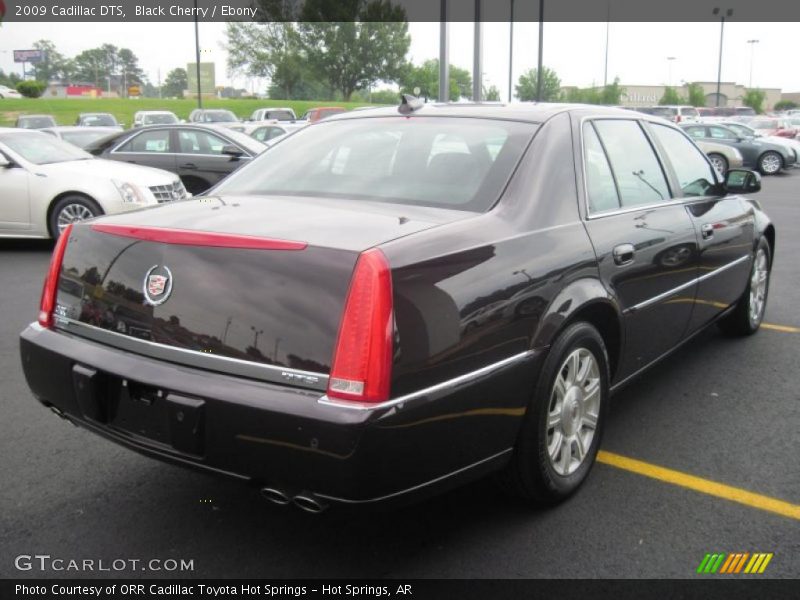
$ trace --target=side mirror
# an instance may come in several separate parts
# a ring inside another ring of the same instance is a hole
[[[221,151],[222,154],[237,158],[242,156],[244,153],[241,149],[236,146],[231,144],[231,145],[224,145]]]
[[[754,171],[743,169],[730,169],[725,176],[725,185],[727,192],[731,193],[746,194],[755,193],[761,191],[761,177],[759,173]]]

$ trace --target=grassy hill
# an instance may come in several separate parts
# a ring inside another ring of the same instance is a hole
[[[73,125],[80,112],[108,112],[114,114],[119,121],[129,128],[133,121],[134,112],[141,110],[168,110],[174,112],[179,118],[186,119],[191,111],[197,106],[195,99],[155,99],[151,98],[133,99],[102,98],[60,99],[42,97],[37,99],[0,99],[0,126],[13,126],[18,115],[23,114],[44,113],[53,115],[59,125]],[[245,99],[214,99],[202,101],[204,108],[224,108],[232,111],[240,118],[248,118],[255,109],[270,107],[291,107],[300,118],[310,108],[317,106],[343,106],[350,109],[366,104],[356,102],[302,101]]]

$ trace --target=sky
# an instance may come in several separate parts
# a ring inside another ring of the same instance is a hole
[[[618,77],[623,85],[681,85],[682,81],[716,81],[720,34],[719,23],[613,23],[608,24],[608,79]],[[0,26],[0,69],[20,73],[20,65],[13,63],[12,49],[29,49],[33,42],[43,38],[50,39],[64,55],[73,56],[83,50],[107,43],[129,48],[140,58],[140,64],[154,84],[170,70],[194,60],[194,23],[126,23],[6,23]],[[752,86],[780,88],[785,92],[800,92],[800,70],[795,66],[800,46],[797,37],[797,23],[740,23],[731,20],[725,24],[722,79],[749,86],[752,57]],[[555,70],[564,85],[586,86],[603,85],[607,23],[544,23],[544,65]],[[496,85],[505,101],[508,97],[509,23],[485,23],[484,28],[484,86]],[[264,92],[265,82],[226,73],[225,23],[200,23],[200,36],[203,59],[216,62],[217,83]],[[537,65],[538,23],[515,23],[513,81],[523,72]],[[439,23],[411,23],[408,28],[412,38],[410,57],[416,64],[439,55]],[[450,63],[472,71],[474,23],[450,23]],[[750,39],[760,40],[755,44],[747,44]]]

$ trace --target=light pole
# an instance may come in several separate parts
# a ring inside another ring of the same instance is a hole
[[[747,44],[749,44],[751,48],[751,61],[750,65],[749,88],[752,88],[753,82],[753,74],[754,52],[755,44],[759,43],[759,39],[750,39],[752,40],[747,40]]]
[[[197,90],[198,109],[202,109],[201,83],[200,55],[199,32],[199,21],[198,19],[197,0],[194,0],[195,13],[194,14],[195,43],[196,59],[196,76],[197,80],[196,84]]]
[[[604,87],[608,86],[607,85],[608,77],[608,59],[609,47],[610,25],[610,0],[608,0],[607,5],[606,37],[605,50],[604,73]]]
[[[721,22],[720,37],[720,43],[717,81],[716,94],[716,106],[719,107],[720,103],[721,72],[722,64],[723,39],[724,33],[724,26],[726,17],[730,18],[733,14],[733,9],[725,9],[724,15],[719,7],[715,7],[712,12],[713,15],[720,15]]]
[[[544,0],[540,0],[539,5],[539,29],[538,52],[537,83],[536,102],[541,102],[543,79],[543,31],[544,9]]]
[[[672,62],[677,59],[675,58],[677,57],[669,56],[665,58],[668,62],[668,87],[671,87],[672,83]]]
[[[510,32],[509,55],[508,93],[508,99],[509,103],[512,102],[512,86],[513,64],[513,48],[514,26],[514,0],[510,0]]]

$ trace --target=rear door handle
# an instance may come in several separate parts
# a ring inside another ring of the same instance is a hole
[[[703,239],[710,239],[714,234],[714,226],[711,224],[703,224],[701,227],[701,235]]]
[[[190,170],[196,170],[197,168],[196,164],[192,163],[188,163],[181,165],[180,168]]]
[[[633,244],[627,243],[626,244],[622,244],[615,247],[612,252],[615,264],[621,266],[629,264],[633,262],[635,254],[635,249]]]

